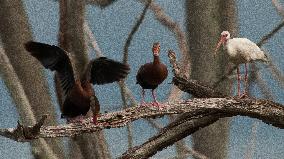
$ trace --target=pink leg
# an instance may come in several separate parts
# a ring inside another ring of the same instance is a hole
[[[146,106],[145,97],[145,91],[146,90],[142,89],[142,95],[141,106]]]
[[[95,114],[93,117],[93,123],[96,125],[98,125],[98,119],[97,121],[98,117],[98,114]]]
[[[247,93],[248,85],[248,70],[246,62],[245,64],[245,95]]]
[[[247,97],[248,83],[248,72],[247,65],[245,62],[245,90],[241,97],[242,98]]]
[[[154,101],[153,100],[152,105],[158,107],[159,108],[163,106],[157,101],[156,96],[154,89],[152,89],[152,94]]]
[[[240,91],[240,73],[239,66],[237,66],[237,74],[238,88],[238,96],[240,97],[241,96]]]

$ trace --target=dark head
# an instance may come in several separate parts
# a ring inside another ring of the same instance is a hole
[[[154,43],[152,48],[153,56],[159,56],[160,50],[160,44],[161,43],[158,42]]]
[[[221,45],[221,44],[225,44],[227,41],[228,40],[230,39],[230,33],[227,31],[223,31],[221,34],[220,39],[215,50],[214,55],[216,56],[218,50]]]

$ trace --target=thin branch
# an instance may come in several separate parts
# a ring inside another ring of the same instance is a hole
[[[159,5],[154,2],[152,2],[150,6],[150,9],[153,11],[154,15],[159,22],[166,27],[172,32],[173,32],[177,40],[180,52],[181,52],[181,59],[180,63],[182,64],[181,70],[183,74],[189,76],[189,74],[191,71],[189,65],[190,67],[190,59],[189,50],[186,39],[186,35],[185,34],[182,30],[179,24],[171,19],[171,17],[169,17]],[[146,0],[140,0],[140,2],[145,4],[146,2]]]
[[[123,63],[126,64],[128,63],[128,53],[129,47],[133,38],[135,33],[138,31],[139,27],[142,23],[145,17],[145,15],[147,11],[152,0],[149,0],[148,4],[145,6],[139,19],[138,19],[136,23],[132,29],[129,35],[124,46]],[[119,82],[119,86],[121,91],[121,95],[123,103],[123,108],[126,109],[127,107],[127,96],[126,91],[127,93],[126,86],[124,79],[123,81]],[[131,123],[129,123],[127,124],[128,140],[128,147],[129,149],[133,147],[133,135]],[[130,94],[129,97],[131,97]],[[131,103],[134,104],[134,102]],[[134,106],[136,105],[131,105]]]
[[[281,23],[276,26],[273,30],[266,35],[262,37],[262,39],[256,44],[260,47],[264,44],[273,36],[284,26],[284,21],[281,22]]]
[[[140,25],[141,25],[145,17],[145,15],[152,1],[153,0],[148,0],[148,1],[144,8],[140,17],[137,21],[133,28],[132,29],[129,35],[128,36],[128,37],[124,46],[124,53],[123,62],[126,63],[127,63],[128,59],[128,49],[130,45],[134,35],[138,30]]]
[[[126,85],[124,80],[123,80],[119,82],[118,83],[120,88],[122,101],[123,103],[123,109],[126,109],[127,107],[126,89]],[[133,133],[131,123],[129,123],[127,124],[128,140],[128,147],[129,149],[133,147]]]

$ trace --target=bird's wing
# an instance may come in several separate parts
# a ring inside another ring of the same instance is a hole
[[[68,55],[69,54],[59,47],[42,43],[30,41],[26,43],[25,44],[25,49],[29,52],[30,52],[32,56],[39,60],[42,65],[47,69],[49,69],[52,71],[56,71],[60,80],[61,86],[65,92],[66,93],[75,83],[74,75],[72,66],[71,61]]]
[[[244,38],[233,38],[232,41],[232,43],[230,43],[232,47],[230,48],[235,49],[236,53],[237,52],[244,58],[248,61],[253,60],[258,60],[265,59],[265,55],[266,56],[262,50],[253,42],[248,39]]]
[[[125,64],[109,59],[105,57],[102,57],[95,59],[90,62],[88,67],[87,67],[85,75],[88,76],[90,76],[90,82],[94,84],[103,84],[115,82],[125,78],[128,74],[130,70],[130,69],[129,65]]]

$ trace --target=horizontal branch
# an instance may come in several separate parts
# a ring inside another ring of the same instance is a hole
[[[172,103],[165,104],[165,108],[161,110],[155,108],[150,105],[146,107],[133,107],[120,111],[101,115],[98,120],[99,124],[95,125],[90,121],[93,121],[89,118],[79,123],[74,123],[56,126],[41,126],[38,132],[34,127],[30,126],[27,127],[21,126],[16,127],[18,128],[0,129],[0,135],[7,137],[14,140],[23,142],[39,138],[69,137],[79,135],[85,133],[90,133],[98,131],[102,129],[116,128],[125,126],[128,123],[143,118],[153,118],[160,117],[165,115],[174,114],[187,113],[194,117],[197,115],[202,115],[210,113],[221,113],[225,116],[243,115],[259,119],[266,123],[280,128],[284,128],[284,107],[279,104],[267,100],[249,99],[220,98],[219,98],[200,98],[191,100]],[[38,127],[39,123],[35,126]]]
[[[156,135],[143,144],[135,147],[129,150],[123,154],[120,158],[122,159],[133,158],[147,158],[152,156],[166,147],[171,145],[187,136],[192,134],[201,128],[205,127],[215,122],[221,118],[234,116],[237,115],[247,116],[259,119],[266,123],[271,124],[279,128],[284,129],[284,118],[283,113],[284,107],[281,105],[267,100],[245,99],[221,98],[211,98],[207,99],[193,99],[195,100],[184,102],[188,104],[183,103],[179,106],[184,107],[184,106],[189,107],[192,111],[188,112],[187,116],[183,118],[179,118],[174,122],[170,124],[164,128]]]

